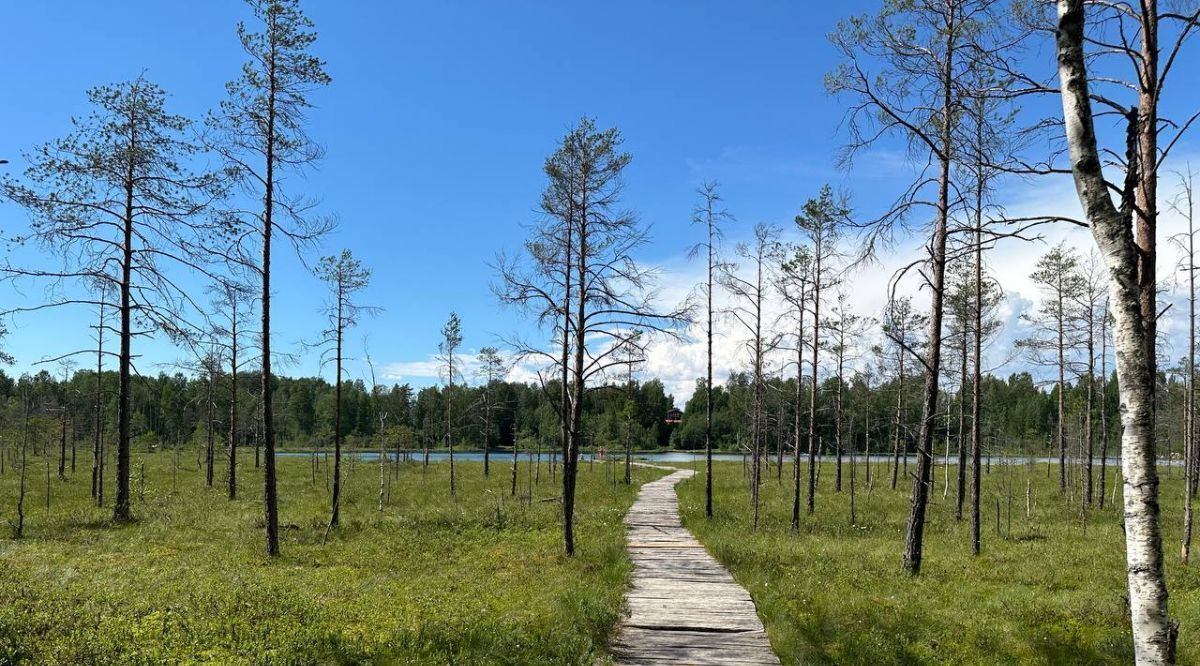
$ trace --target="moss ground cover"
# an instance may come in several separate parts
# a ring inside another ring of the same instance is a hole
[[[386,507],[378,511],[379,468],[372,462],[347,463],[342,522],[324,541],[329,508],[324,464],[314,476],[310,457],[280,458],[282,557],[265,557],[261,512],[261,478],[250,455],[241,461],[240,498],[227,501],[221,481],[207,489],[195,462],[163,453],[135,454],[133,489],[136,523],[111,525],[110,510],[91,505],[89,469],[82,466],[69,480],[48,479],[52,505],[46,510],[45,458],[30,458],[25,538],[0,535],[0,663],[156,664],[161,663],[590,663],[605,658],[605,644],[619,617],[629,566],[624,550],[622,517],[636,494],[604,464],[581,465],[577,519],[578,557],[563,557],[557,498],[559,487],[543,463],[540,482],[532,486],[532,502],[509,496],[510,466],[498,459],[486,480],[478,463],[460,463],[458,497],[449,497],[446,464],[402,463],[390,481]],[[15,517],[17,474],[11,466],[0,478],[0,506],[5,518]],[[659,477],[658,470],[637,470],[637,482]],[[520,495],[529,491],[522,458]]]
[[[791,532],[791,466],[787,464],[780,482],[772,468],[764,480],[762,522],[757,532],[751,531],[747,487],[740,463],[719,463],[715,471],[715,517],[710,521],[704,518],[704,480],[701,474],[678,486],[685,523],[752,593],[775,649],[786,664],[993,664],[997,663],[1124,664],[1133,661],[1125,584],[1124,546],[1120,510],[1108,507],[1081,513],[1078,490],[1063,499],[1058,495],[1057,470],[1048,476],[1045,465],[1036,468],[995,466],[983,477],[983,554],[970,556],[969,519],[954,520],[954,470],[951,466],[949,491],[943,499],[943,470],[939,465],[927,529],[923,573],[915,580],[899,571],[911,487],[903,481],[892,491],[883,466],[876,466],[873,486],[868,493],[863,465],[856,470],[856,522],[850,523],[849,471],[844,469],[843,492],[834,493],[834,467],[827,463],[821,472],[815,516],[802,515],[799,531]],[[1177,468],[1163,478],[1161,491],[1171,613],[1183,624],[1179,640],[1180,663],[1200,663],[1200,562],[1182,566],[1179,555],[1182,513],[1182,482]],[[1025,481],[1031,486],[1032,510],[1026,519]],[[1116,476],[1110,467],[1110,488]]]

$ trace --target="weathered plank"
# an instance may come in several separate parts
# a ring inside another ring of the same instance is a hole
[[[627,545],[634,567],[632,586],[626,594],[628,612],[611,648],[618,664],[778,664],[750,596],[681,523],[674,485],[694,474],[693,470],[679,470],[664,478],[644,485],[625,520],[627,527]]]

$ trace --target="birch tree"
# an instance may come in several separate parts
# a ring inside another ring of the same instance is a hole
[[[1187,43],[1200,27],[1200,6],[1191,1],[1173,2],[1119,0],[1114,2],[1085,2],[1087,30],[1082,39],[1087,67],[1089,102],[1099,109],[1098,115],[1115,117],[1126,132],[1111,150],[1097,143],[1097,147],[1112,163],[1124,168],[1125,183],[1108,182],[1114,193],[1129,190],[1135,244],[1138,249],[1137,263],[1139,296],[1143,318],[1148,322],[1147,353],[1157,374],[1155,351],[1158,313],[1157,226],[1159,209],[1158,176],[1169,156],[1200,118],[1200,110],[1176,119],[1163,117],[1160,105],[1182,61],[1188,55]],[[1061,17],[1069,12],[1061,2],[1019,2],[1017,15],[1032,36],[1048,36],[1061,45]],[[1062,97],[1062,66],[1059,62],[1060,86],[1055,88],[1040,79],[1038,75],[1014,65],[1005,72],[1012,77],[1014,94],[1050,93]],[[1074,167],[1056,163],[1062,152],[1058,150],[1024,170],[1028,173],[1053,174],[1074,172]],[[1056,133],[1067,123],[1048,123],[1040,118],[1035,122]],[[1058,22],[1048,14],[1051,6],[1057,6]],[[1092,220],[1071,220],[1088,227]]]
[[[1080,203],[1107,270],[1110,309],[1114,322],[1114,340],[1121,404],[1123,493],[1128,587],[1135,656],[1138,664],[1173,664],[1178,624],[1169,616],[1162,550],[1153,406],[1155,356],[1149,352],[1154,339],[1153,317],[1147,318],[1143,309],[1140,248],[1136,234],[1140,220],[1134,212],[1143,172],[1152,174],[1159,159],[1156,149],[1144,164],[1142,140],[1145,132],[1136,118],[1129,121],[1126,142],[1127,172],[1119,203],[1113,201],[1104,172],[1095,129],[1085,36],[1088,19],[1083,0],[1057,0],[1056,53],[1065,132],[1073,176]],[[1156,52],[1150,64],[1158,78]]]

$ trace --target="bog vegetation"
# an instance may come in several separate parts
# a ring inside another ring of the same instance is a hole
[[[202,119],[175,114],[168,92],[143,75],[86,91],[88,110],[53,137],[29,137],[20,168],[0,179],[0,198],[29,221],[4,237],[21,251],[0,267],[15,304],[0,304],[5,321],[73,309],[93,317],[93,344],[22,359],[19,377],[0,374],[0,504],[12,531],[0,544],[0,661],[81,662],[379,660],[591,662],[604,654],[627,576],[619,518],[648,472],[633,472],[634,450],[675,448],[704,453],[704,474],[684,489],[687,522],[755,593],[776,650],[797,662],[1129,661],[1152,665],[1196,658],[1196,580],[1189,560],[1200,455],[1196,426],[1195,235],[1192,173],[1172,155],[1200,115],[1168,103],[1189,72],[1200,10],[1195,1],[888,0],[831,28],[838,65],[823,76],[827,93],[845,108],[839,164],[848,174],[873,151],[905,149],[904,183],[884,210],[857,209],[850,190],[798,191],[793,219],[742,226],[718,182],[700,183],[693,201],[679,201],[703,275],[683,302],[667,302],[657,268],[642,261],[652,237],[623,186],[634,155],[619,128],[583,115],[563,133],[541,166],[545,189],[529,196],[535,219],[512,220],[527,236],[493,258],[495,299],[525,326],[468,356],[467,340],[486,328],[453,312],[436,325],[440,386],[385,385],[355,334],[384,303],[362,302],[373,275],[349,248],[319,256],[336,219],[303,178],[324,152],[308,131],[314,92],[332,85],[313,24],[298,0],[253,0],[229,25],[244,62]],[[334,379],[285,377],[272,319],[273,266],[281,251],[303,257],[326,296],[303,349],[325,361]],[[1001,244],[1024,244],[1041,258],[1030,276],[1039,301],[1020,313],[1020,334],[1003,337],[1007,290],[988,257]],[[651,350],[703,343],[705,370],[683,410],[650,373]],[[1070,175],[1079,206],[1010,213],[998,192]],[[158,376],[137,363],[148,337],[172,341],[183,359]],[[739,366],[727,376],[713,375],[717,325],[739,346],[718,364]],[[884,283],[864,271],[909,245],[916,249]],[[1085,243],[1034,246],[1046,229],[1082,228]],[[879,312],[855,312],[855,290],[887,293]],[[351,357],[365,361],[370,380],[348,378]],[[1168,212],[1175,266],[1162,262]],[[713,465],[712,453],[740,452],[743,463]],[[1001,374],[1015,358],[1029,371]]]
[[[325,456],[280,458],[281,559],[265,563],[256,531],[262,529],[261,489],[248,482],[234,502],[205,486],[203,467],[195,456],[134,452],[132,502],[137,521],[115,529],[90,499],[86,470],[61,481],[34,465],[30,475],[29,525],[22,540],[4,542],[0,555],[0,663],[176,663],[180,660],[232,664],[283,663],[591,663],[602,654],[619,613],[628,569],[622,521],[637,488],[623,484],[613,464],[584,465],[580,471],[580,554],[563,558],[554,496],[560,468],[521,458],[521,487],[514,497],[504,476],[483,477],[480,462],[461,463],[457,501],[451,501],[443,487],[444,467],[426,469],[418,458],[387,465],[383,509],[378,509],[378,465],[353,459],[344,467],[343,518],[337,530],[327,531],[332,462]],[[16,494],[17,475],[0,477],[4,497]],[[658,470],[636,471],[637,483],[658,477]],[[253,458],[243,453],[242,467],[253,469]]]

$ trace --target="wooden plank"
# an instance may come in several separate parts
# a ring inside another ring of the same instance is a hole
[[[634,568],[632,584],[626,594],[627,614],[611,646],[617,664],[778,664],[751,597],[681,523],[674,485],[694,474],[693,470],[678,470],[664,478],[644,485],[625,519],[627,527],[627,545]]]

